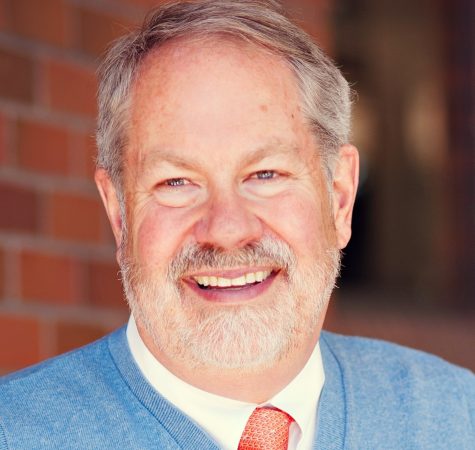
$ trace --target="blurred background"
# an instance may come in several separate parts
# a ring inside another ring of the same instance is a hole
[[[475,371],[475,137],[475,2],[469,0],[298,0],[284,2],[296,19],[337,62],[356,91],[353,142],[359,147],[362,159],[362,175],[354,219],[354,236],[344,256],[342,276],[332,302],[325,328],[337,332],[383,338],[432,352]],[[93,180],[96,66],[108,43],[141,21],[152,0],[0,0],[0,374],[12,371],[94,340],[125,322],[128,315],[118,279],[114,243]]]

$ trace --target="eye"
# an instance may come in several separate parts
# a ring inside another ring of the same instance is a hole
[[[174,178],[166,180],[162,183],[160,183],[164,186],[169,187],[178,187],[188,185],[190,184],[189,180],[188,180],[184,178]]]
[[[157,191],[173,193],[179,192],[183,190],[183,189],[187,189],[193,186],[193,183],[187,178],[178,177],[176,178],[172,178],[161,181],[155,185],[155,190]]]
[[[157,183],[154,188],[154,196],[158,203],[164,206],[171,207],[183,207],[191,205],[195,203],[201,191],[200,186],[188,178],[182,177],[178,177],[172,178],[165,179]]]
[[[260,180],[269,180],[274,179],[278,177],[278,173],[276,171],[272,170],[262,170],[257,172],[250,178],[254,178]]]

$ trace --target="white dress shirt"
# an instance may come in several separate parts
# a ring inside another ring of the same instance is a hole
[[[289,450],[307,450],[312,448],[316,421],[318,403],[324,381],[324,373],[320,350],[318,343],[303,369],[287,386],[268,401],[262,404],[256,404],[244,402],[220,396],[201,390],[185,382],[173,374],[161,364],[150,352],[139,335],[134,318],[131,315],[127,328],[127,339],[133,357],[144,376],[156,391],[189,417],[203,429],[225,450],[236,450],[248,419],[257,406],[272,406],[280,409],[292,416],[295,421],[290,425]]]

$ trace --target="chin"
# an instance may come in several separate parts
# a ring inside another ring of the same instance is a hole
[[[321,322],[338,272],[339,262],[339,252],[335,250],[327,253],[306,271],[289,270],[287,276],[271,292],[255,300],[237,304],[218,304],[206,301],[197,301],[195,294],[189,290],[181,288],[179,282],[170,280],[160,282],[135,265],[121,265],[124,288],[132,313],[156,351],[151,353],[161,354],[171,361],[187,368],[230,369],[251,372],[270,367],[304,349],[308,349],[317,334],[316,329]]]

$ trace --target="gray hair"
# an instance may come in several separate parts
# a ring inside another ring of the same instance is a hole
[[[350,125],[351,96],[348,84],[336,66],[322,51],[303,30],[291,22],[278,2],[271,0],[189,0],[169,3],[152,11],[139,29],[117,40],[108,52],[99,70],[98,113],[97,143],[98,147],[97,166],[106,170],[116,186],[121,186],[123,151],[126,145],[126,131],[132,85],[141,62],[150,51],[173,39],[182,37],[223,35],[244,40],[252,44],[259,46],[284,59],[295,74],[301,94],[303,111],[318,140],[322,161],[330,179],[339,146],[348,141]]]

